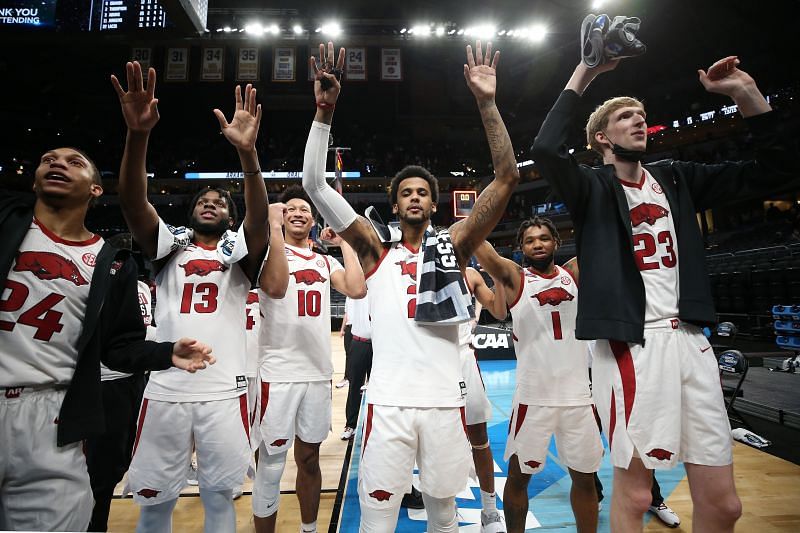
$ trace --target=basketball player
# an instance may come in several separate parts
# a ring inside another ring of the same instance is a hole
[[[509,471],[504,493],[504,511],[509,531],[524,532],[528,505],[527,488],[532,474],[543,471],[551,437],[555,436],[559,459],[568,469],[572,482],[570,498],[578,532],[596,532],[598,510],[594,479],[602,458],[603,448],[594,417],[586,357],[587,347],[585,342],[576,340],[574,333],[578,294],[577,268],[555,266],[554,256],[561,241],[554,224],[548,219],[535,217],[522,223],[517,233],[517,242],[530,266],[524,270],[512,261],[501,257],[490,247],[481,247],[475,254],[485,270],[490,273],[511,297],[509,303],[514,325],[514,344],[518,362],[516,387],[505,457],[509,464]]]
[[[0,442],[4,442],[0,458],[0,530],[86,531],[94,502],[81,441],[103,434],[106,429],[100,378],[100,361],[115,370],[130,372],[164,369],[172,366],[193,372],[215,361],[208,347],[191,339],[161,343],[147,342],[137,299],[136,264],[126,251],[117,250],[84,226],[88,208],[102,193],[100,174],[93,161],[76,148],[55,148],[42,155],[34,175],[35,198],[6,194],[0,201],[0,288],[0,387],[5,392],[0,398]]]
[[[717,362],[699,326],[712,325],[716,320],[704,262],[705,252],[695,213],[736,197],[742,191],[765,193],[789,179],[781,167],[788,154],[779,149],[781,139],[790,137],[749,75],[737,67],[739,60],[732,56],[714,63],[708,71],[698,70],[699,80],[707,91],[730,96],[751,129],[757,152],[756,161],[707,165],[688,162],[664,161],[646,165],[641,164],[648,143],[644,106],[636,99],[625,97],[608,100],[591,114],[586,126],[587,142],[603,157],[604,167],[594,168],[579,165],[566,148],[568,129],[581,103],[581,95],[597,75],[617,67],[618,60],[591,69],[580,63],[542,126],[531,150],[541,173],[566,204],[574,221],[579,263],[584,271],[576,334],[579,339],[607,339],[597,343],[593,368],[594,398],[608,437],[615,471],[611,510],[611,528],[618,532],[641,531],[643,515],[651,505],[651,469],[672,468],[678,460],[685,463],[693,501],[693,526],[696,531],[731,532],[742,510],[734,485],[730,428],[719,383]]]
[[[256,281],[266,251],[268,234],[266,189],[260,171],[255,147],[262,107],[256,105],[256,91],[249,84],[245,90],[235,87],[236,112],[229,124],[220,110],[214,110],[225,138],[237,149],[243,170],[246,213],[241,227],[235,231],[236,207],[227,191],[218,188],[198,192],[190,207],[190,228],[168,226],[147,199],[146,153],[149,134],[159,119],[155,94],[155,69],[150,69],[145,90],[139,63],[127,63],[128,91],[112,76],[128,131],[119,180],[119,193],[122,210],[133,237],[154,263],[159,301],[156,309],[157,337],[169,336],[178,331],[192,332],[202,339],[215,340],[221,348],[214,371],[199,379],[190,379],[170,371],[153,373],[145,390],[128,479],[136,501],[141,507],[137,531],[170,531],[172,512],[184,483],[193,441],[197,452],[199,490],[205,511],[205,530],[217,532],[235,531],[235,512],[231,499],[233,490],[240,486],[250,460],[249,425],[246,394],[245,308],[248,291]]]
[[[328,42],[327,59],[324,45],[320,45],[321,68],[312,56],[309,63],[315,74],[314,88],[317,110],[305,150],[303,184],[318,209],[334,230],[356,250],[367,277],[373,334],[373,363],[367,395],[367,410],[359,475],[359,491],[362,531],[390,532],[395,529],[401,498],[411,485],[412,470],[416,459],[430,531],[457,531],[455,496],[465,486],[469,468],[469,449],[463,421],[463,385],[458,346],[458,323],[433,325],[417,323],[417,271],[423,255],[420,251],[438,199],[438,181],[425,168],[414,166],[404,168],[391,180],[390,204],[400,220],[401,240],[384,243],[366,218],[358,216],[342,196],[324,182],[324,174],[328,135],[341,85],[332,71],[341,69],[344,63],[344,48],[334,65],[334,46]],[[443,265],[466,267],[475,248],[483,241],[501,217],[519,177],[511,143],[495,102],[497,53],[492,56],[490,43],[484,56],[479,42],[476,57],[469,46],[463,71],[467,84],[477,101],[494,164],[495,178],[478,198],[470,217],[450,227],[450,233],[427,234],[439,242],[435,249]],[[446,277],[454,276],[460,284],[460,274],[448,271]],[[452,316],[464,317],[438,307],[433,307]],[[445,302],[458,306],[455,296]]]
[[[315,533],[321,486],[321,474],[319,466],[319,447],[330,431],[332,403],[331,381],[333,372],[331,356],[330,286],[350,298],[362,298],[366,293],[364,275],[355,253],[350,246],[328,228],[322,232],[321,238],[341,247],[345,268],[332,256],[317,254],[308,248],[309,235],[315,223],[315,213],[304,190],[298,185],[287,188],[279,199],[286,207],[284,217],[286,260],[288,260],[289,282],[285,297],[277,298],[261,293],[260,304],[265,326],[261,330],[260,342],[261,348],[259,371],[262,384],[259,415],[260,432],[259,461],[253,492],[254,523],[259,533],[274,532],[280,497],[280,484],[288,449],[294,444],[294,456],[297,467],[296,490],[300,505],[301,532]]]
[[[112,370],[101,363],[100,371],[106,430],[103,435],[85,440],[85,455],[95,502],[88,531],[106,531],[110,507],[114,489],[123,477],[129,466],[136,428],[136,419],[145,385],[144,373],[131,374]],[[152,324],[151,292],[149,286],[142,281],[137,281],[138,300],[143,321],[147,329],[146,340],[155,340],[155,328]],[[120,249],[131,250],[131,237],[128,232],[111,237],[108,242]]]
[[[494,464],[487,431],[487,422],[491,419],[492,407],[488,399],[472,343],[473,327],[480,315],[480,307],[485,307],[497,320],[504,320],[507,315],[505,294],[498,294],[489,288],[481,274],[474,268],[468,266],[465,270],[465,280],[469,291],[477,301],[476,310],[476,321],[459,325],[459,350],[462,372],[466,387],[465,410],[465,419],[467,434],[472,450],[473,463],[480,487],[482,533],[502,533],[506,531],[503,518],[497,509],[494,476]],[[485,242],[481,247],[492,246]],[[494,284],[502,291],[500,284]]]
[[[371,369],[373,353],[372,348],[372,328],[369,313],[368,295],[361,299],[355,299],[347,298],[345,318],[351,322],[344,330],[345,345],[347,354],[346,371],[349,377],[348,382],[349,387],[346,404],[346,424],[341,436],[341,440],[348,440],[354,437],[360,411],[362,388]],[[348,348],[348,336],[350,340]]]

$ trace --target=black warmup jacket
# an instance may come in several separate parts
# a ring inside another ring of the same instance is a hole
[[[171,367],[172,343],[145,341],[145,330],[138,301],[136,265],[128,252],[116,249],[106,242],[98,255],[91,283],[83,329],[78,341],[78,356],[76,368],[60,409],[56,444],[61,446],[103,433],[106,429],[101,393],[100,362],[112,369],[131,373],[149,370],[161,370]],[[0,191],[0,272],[0,288],[4,287],[8,273],[32,221],[34,198]]]
[[[532,156],[539,171],[565,203],[573,219],[581,283],[576,334],[578,339],[609,339],[644,344],[645,288],[634,259],[631,223],[626,197],[612,164],[594,168],[578,164],[569,152],[566,143],[581,98],[574,91],[564,90],[546,118],[531,149]],[[794,162],[781,141],[787,136],[773,111],[745,119],[758,149],[754,161],[707,164],[666,160],[644,165],[661,187],[670,205],[675,225],[679,264],[679,319],[702,326],[712,325],[716,319],[705,262],[705,251],[696,213],[742,195],[768,192],[786,184],[792,177]]]

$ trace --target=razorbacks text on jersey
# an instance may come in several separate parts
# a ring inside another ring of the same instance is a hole
[[[22,243],[9,272],[0,297],[0,387],[60,384],[67,384],[71,381],[77,361],[77,341],[81,333],[96,258],[104,242],[98,234],[85,241],[68,241],[57,236],[34,218]]]
[[[668,201],[661,187],[648,171],[644,170],[639,185],[636,185],[620,180],[627,199],[630,215],[635,260],[645,286],[646,302],[645,321],[649,322],[678,316],[679,274],[677,241],[673,218]]]
[[[332,274],[343,269],[341,263],[333,257],[318,254],[308,249],[287,245],[285,251],[289,267],[289,283],[284,299],[270,299],[263,290],[258,293],[264,325],[260,333],[260,352],[259,362],[261,379],[265,382],[288,382],[329,381],[333,373],[330,339],[330,279]]]
[[[513,317],[514,341],[517,360],[517,401],[526,405],[565,406],[585,405],[592,403],[586,362],[587,342],[575,339],[578,292],[577,284],[571,274],[557,265],[552,276],[544,276],[527,269],[521,272],[520,290],[515,299],[509,306]]]
[[[158,326],[156,336],[159,341],[190,337],[211,346],[217,362],[201,372],[192,374],[173,368],[152,373],[145,391],[145,398],[170,402],[206,401],[233,398],[245,393],[247,386],[245,374],[246,358],[245,339],[246,317],[243,311],[251,283],[237,261],[247,254],[243,232],[227,232],[225,237],[226,249],[205,247],[198,243],[186,243],[178,238],[185,234],[184,228],[173,228],[160,221],[157,259],[167,259],[156,277],[158,300],[154,317]]]
[[[422,325],[415,322],[417,283],[417,269],[420,253],[397,241],[386,248],[372,271],[366,274],[373,343],[373,362],[367,394],[367,403],[406,407],[458,407],[463,405],[464,385],[458,348],[459,325],[442,326]]]

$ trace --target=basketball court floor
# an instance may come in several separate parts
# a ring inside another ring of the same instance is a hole
[[[800,531],[800,467],[737,442],[734,447],[734,463],[737,488],[745,511],[737,526],[737,532],[786,533]],[[333,431],[321,447],[322,492],[318,528],[320,532],[357,532],[360,518],[357,489],[357,474],[361,436],[360,426],[351,448],[339,438],[345,420],[344,411],[347,389],[333,389]],[[545,532],[570,532],[576,530],[569,503],[569,475],[559,462],[552,442],[545,471],[533,477],[529,488],[530,512],[527,518],[527,529]],[[489,424],[489,436],[494,458],[498,505],[502,510],[502,498],[507,469],[503,456],[514,387],[516,361],[480,361],[481,372],[493,407],[493,415]],[[658,471],[657,476],[667,503],[678,513],[682,521],[679,529],[668,528],[648,514],[644,531],[691,531],[691,502],[684,468],[679,467],[671,471]],[[278,532],[296,533],[299,529],[299,509],[294,491],[295,469],[290,451],[281,487],[282,492],[278,522]],[[196,487],[186,487],[177,505],[173,520],[173,529],[176,533],[202,531],[203,511]],[[477,481],[473,479],[458,496],[461,532],[480,532],[480,502]],[[138,515],[138,508],[130,498],[119,497],[112,502],[109,531],[133,531]],[[251,481],[245,480],[243,497],[236,501],[238,532],[253,532],[251,504]],[[604,506],[600,513],[598,532],[608,532],[612,469],[606,455],[599,474],[605,488]],[[421,533],[426,531],[425,512],[401,509],[397,532]],[[344,354],[341,337],[333,333],[332,338],[335,374],[334,383],[340,379],[344,370]],[[124,479],[116,491],[121,495]]]

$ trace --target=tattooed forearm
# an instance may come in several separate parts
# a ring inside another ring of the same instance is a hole
[[[490,185],[481,196],[481,201],[476,203],[474,207],[476,211],[475,214],[474,223],[482,226],[486,224],[491,218],[495,208],[497,196],[496,192]]]

